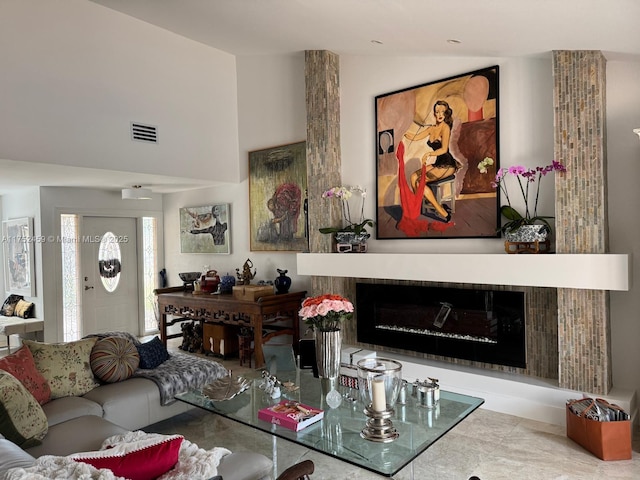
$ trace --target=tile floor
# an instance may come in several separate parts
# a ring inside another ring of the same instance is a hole
[[[498,413],[481,408],[472,414],[393,478],[400,480],[466,480],[474,474],[482,480],[603,480],[607,479],[624,480],[640,479],[640,432],[636,432],[633,448],[633,459],[626,461],[601,461],[566,437],[564,427]],[[233,451],[257,451],[275,460],[275,474],[292,464],[307,458],[312,459],[317,467],[312,480],[370,480],[386,478],[280,439],[275,440],[270,435],[198,409],[189,412],[151,426],[145,430],[163,433],[180,433],[203,448],[223,446]],[[251,370],[240,368],[237,360],[231,359],[223,361],[217,358],[236,374],[249,374]]]

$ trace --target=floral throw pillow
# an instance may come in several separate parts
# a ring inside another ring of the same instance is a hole
[[[96,338],[92,338],[70,342],[57,344],[42,343],[29,340],[23,340],[23,344],[27,346],[32,353],[37,369],[47,380],[51,389],[51,399],[69,396],[81,396],[100,385],[99,381],[95,377],[90,366],[90,357],[92,349],[96,342]]]
[[[47,418],[41,406],[29,391],[10,373],[0,370],[0,434],[22,448],[29,448],[40,444],[48,430]]]
[[[48,382],[38,370],[30,350],[25,346],[23,346],[14,353],[0,359],[0,369],[10,373],[17,378],[42,406],[50,400],[51,392]]]

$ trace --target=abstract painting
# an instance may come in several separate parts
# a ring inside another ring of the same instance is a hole
[[[230,227],[229,204],[217,204],[204,206],[180,208],[180,237],[181,253],[207,253],[230,254]]]
[[[250,251],[292,251],[299,252],[308,250],[307,185],[306,141],[249,152],[249,193],[250,215]]]

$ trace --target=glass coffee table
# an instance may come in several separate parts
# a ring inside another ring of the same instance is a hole
[[[246,425],[368,470],[383,476],[392,477],[485,402],[483,399],[441,390],[440,401],[436,408],[428,409],[416,405],[416,399],[408,394],[406,404],[397,404],[392,420],[400,435],[394,442],[380,443],[363,439],[360,434],[368,419],[364,413],[364,405],[357,390],[341,386],[337,387],[338,392],[345,397],[356,398],[355,402],[344,399],[338,408],[330,408],[326,401],[327,386],[307,370],[300,370],[295,372],[279,372],[276,377],[283,382],[293,381],[299,388],[290,392],[283,389],[281,398],[273,399],[260,387],[262,379],[252,380],[251,385],[246,391],[229,400],[212,401],[199,390],[193,390],[176,395],[176,399]],[[258,410],[287,399],[323,409],[325,413],[322,420],[298,432],[258,419]]]

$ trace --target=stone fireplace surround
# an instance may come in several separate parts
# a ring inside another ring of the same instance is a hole
[[[608,236],[606,156],[606,60],[601,51],[577,51],[553,50],[554,158],[562,161],[568,169],[562,180],[556,175],[556,252],[563,255],[543,255],[501,255],[505,257],[535,257],[515,260],[519,268],[494,268],[495,255],[475,256],[472,271],[461,281],[486,285],[519,285],[543,287],[557,287],[558,381],[550,382],[520,375],[499,379],[494,375],[460,372],[447,363],[438,373],[436,365],[425,366],[413,357],[406,357],[404,375],[448,377],[449,390],[478,392],[486,401],[486,408],[559,424],[564,423],[564,403],[568,397],[590,392],[615,401],[636,416],[636,392],[620,392],[612,385],[612,370],[608,290],[628,290],[628,259],[623,260],[626,275],[617,275],[618,268],[599,268],[610,262]],[[320,198],[323,186],[341,184],[340,97],[340,61],[338,55],[326,50],[305,51],[305,81],[307,116],[307,166],[309,209],[309,251],[322,257],[331,250],[331,239],[318,233],[318,227],[339,223],[339,209],[326,209],[313,199]],[[424,261],[410,254],[372,258],[368,259],[355,271],[343,257],[333,262],[306,257],[301,263],[325,263],[318,268],[307,268],[299,262],[298,273],[311,275],[312,293],[329,292],[351,294],[354,287],[353,275],[369,278],[390,278],[373,272],[381,260],[387,271],[402,272],[402,277],[396,279],[457,283],[461,279],[450,278],[455,271],[450,262],[469,265],[467,255],[432,255]],[[607,286],[611,272],[623,284]],[[488,270],[495,275],[490,279],[477,275]],[[426,271],[436,274],[426,279],[418,275]]]
[[[374,350],[380,355],[386,355],[403,362],[403,377],[410,381],[432,377],[439,378],[443,389],[484,398],[486,408],[505,413],[561,425],[565,422],[565,403],[567,399],[580,397],[587,392],[565,389],[558,387],[558,339],[557,288],[594,289],[624,291],[629,289],[629,257],[625,254],[528,255],[488,254],[398,254],[376,253],[354,254],[327,254],[301,253],[297,256],[297,274],[320,276],[328,283],[344,282],[344,293],[355,300],[355,284],[359,282],[451,286],[473,288],[490,285],[495,289],[526,291],[526,329],[527,367],[523,369],[440,358],[408,351],[358,343],[356,339],[356,322],[350,322],[344,329],[344,343]],[[597,395],[608,399],[635,414],[637,409],[635,393],[615,388],[607,395]]]

